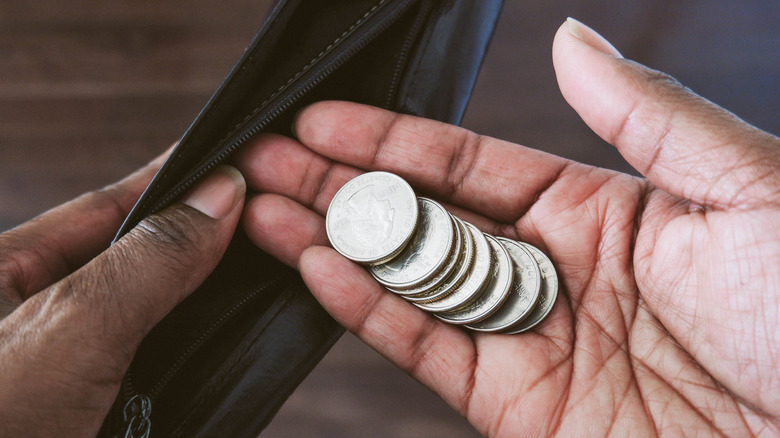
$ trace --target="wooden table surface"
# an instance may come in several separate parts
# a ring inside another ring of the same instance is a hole
[[[261,22],[270,2],[241,0],[218,1],[70,0],[1,0],[0,5],[0,231],[16,225],[83,192],[110,183],[143,164],[177,139],[237,58]],[[578,1],[508,0],[464,123],[470,129],[596,165],[633,172],[610,146],[591,133],[559,96],[552,68],[550,49],[554,33],[567,16],[575,16],[608,37],[625,56],[672,74],[692,89],[764,129],[780,134],[780,2],[709,0]],[[439,399],[351,336],[345,336],[284,406],[263,437],[473,437],[479,435]]]

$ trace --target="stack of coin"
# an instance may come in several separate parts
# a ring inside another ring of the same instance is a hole
[[[483,233],[473,225],[451,214],[438,203],[430,199],[416,196],[409,184],[397,175],[385,172],[370,172],[357,177],[346,183],[335,195],[328,209],[326,220],[327,235],[335,250],[349,259],[364,265],[375,279],[389,290],[443,321],[478,331],[512,334],[526,331],[540,323],[549,313],[556,299],[558,287],[557,275],[549,258],[534,246],[502,237],[496,237]]]

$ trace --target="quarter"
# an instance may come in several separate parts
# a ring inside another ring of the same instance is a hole
[[[407,245],[414,233],[418,216],[418,205],[415,193],[409,185],[399,176],[385,172],[368,172],[349,181],[334,195],[326,214],[326,229],[327,235],[334,249],[347,258],[358,263],[371,265],[385,261],[396,255]]]
[[[505,247],[493,236],[486,235],[492,251],[494,259],[491,275],[484,289],[477,298],[464,306],[448,312],[436,313],[436,317],[446,322],[454,324],[468,324],[480,321],[488,317],[498,310],[507,298],[509,294],[514,276],[514,270],[511,256]]]
[[[398,256],[382,264],[370,266],[369,271],[376,280],[385,286],[395,289],[406,289],[415,287],[431,279],[444,265],[453,250],[455,233],[454,228],[454,223],[449,213],[439,204],[429,199],[418,197],[419,223],[411,240]]]
[[[503,333],[508,334],[514,334],[523,332],[528,330],[539,324],[550,312],[553,307],[557,297],[558,289],[558,278],[554,266],[548,257],[541,251],[535,247],[522,241],[521,243],[534,257],[539,267],[541,275],[541,292],[539,298],[534,307],[531,314],[517,324],[506,329]]]
[[[465,235],[467,233],[458,222],[460,222],[454,216],[450,215],[454,223],[455,241],[452,250],[444,264],[432,278],[420,285],[409,289],[401,289],[387,288],[397,294],[405,297],[422,293],[432,290],[442,283],[453,271],[457,266],[459,261],[468,242]]]
[[[508,328],[522,320],[531,312],[540,295],[541,283],[540,270],[534,257],[522,244],[513,240],[497,236],[498,241],[502,243],[508,251],[512,259],[514,268],[514,277],[509,296],[499,309],[494,314],[482,321],[467,325],[467,327],[477,331],[494,332]]]
[[[481,292],[488,279],[492,267],[493,255],[485,234],[468,222],[464,222],[474,240],[474,260],[471,268],[467,271],[466,276],[460,283],[454,282],[448,282],[439,288],[453,288],[450,292],[442,294],[435,299],[430,299],[420,302],[412,303],[417,307],[430,312],[443,312],[460,307],[472,300]]]
[[[472,233],[461,220],[453,216],[456,224],[461,231],[463,238],[463,242],[454,268],[443,281],[430,287],[413,289],[410,293],[402,296],[407,300],[411,302],[427,302],[434,301],[443,297],[451,292],[462,283],[471,267],[474,260],[475,244]]]

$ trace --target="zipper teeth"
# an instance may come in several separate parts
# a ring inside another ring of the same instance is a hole
[[[219,140],[218,144],[229,138],[232,132],[234,132],[258,114],[264,106],[278,96],[296,80],[304,74],[320,60],[329,53],[357,27],[367,20],[370,16],[388,0],[380,0],[351,25],[318,54],[313,58],[274,92],[238,123],[223,138]]]
[[[318,54],[314,57],[305,65],[267,98],[258,105],[224,136],[216,144],[220,144],[231,136],[231,134],[258,114],[264,106],[278,96],[293,82],[304,74],[314,65],[327,54],[359,25],[363,22],[376,10],[389,0],[381,0],[354,22],[343,32]],[[151,210],[153,212],[160,210],[166,204],[181,194],[183,190],[180,184],[175,190],[154,206]],[[210,163],[206,163],[206,172],[199,172],[195,175],[189,178],[183,183],[185,188],[188,186],[193,179],[197,179],[213,167]],[[221,153],[211,160],[222,161],[228,154]],[[245,142],[246,140],[243,135],[239,140],[239,144]]]
[[[385,103],[385,107],[389,109],[392,105],[392,102],[397,92],[397,88],[400,82],[400,78],[403,68],[406,63],[411,47],[419,32],[427,16],[430,9],[430,0],[422,0],[420,8],[410,30],[407,34],[401,49],[398,60],[394,70],[389,89]]]
[[[149,213],[154,213],[160,210],[177,198],[194,183],[215,167],[239,147],[256,134],[324,79],[372,41],[374,37],[392,25],[408,8],[399,8],[390,15],[371,31],[362,37],[315,76],[289,96],[282,100],[270,114],[250,127],[246,129],[240,137],[232,142],[210,161],[201,167],[199,171],[186,180],[159,202],[155,204]],[[371,14],[389,0],[381,0],[357,22],[364,21],[367,15]],[[311,60],[305,67],[290,80],[288,84],[301,76],[301,72],[310,68],[312,64]],[[356,27],[357,21],[345,32],[348,33]],[[260,108],[269,100],[274,99],[273,94]],[[280,95],[281,88],[275,94]]]

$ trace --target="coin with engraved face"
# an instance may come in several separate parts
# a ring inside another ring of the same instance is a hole
[[[529,330],[538,324],[549,314],[553,307],[557,297],[558,289],[558,278],[554,266],[548,257],[541,251],[535,247],[522,241],[521,243],[534,257],[539,267],[541,275],[541,291],[538,299],[533,309],[530,314],[518,323],[503,331],[503,333],[510,334],[520,333]]]
[[[457,217],[450,215],[455,225],[456,237],[455,244],[452,251],[444,265],[431,279],[416,287],[408,289],[398,289],[388,288],[393,292],[413,301],[412,297],[424,294],[435,289],[451,276],[458,270],[463,268],[465,261],[471,258],[473,253],[473,239],[468,231]]]
[[[454,324],[469,324],[477,322],[489,317],[498,310],[508,297],[514,277],[514,266],[510,255],[506,248],[493,236],[486,235],[492,251],[494,260],[489,279],[484,288],[476,299],[463,306],[447,312],[435,313],[436,317],[446,322]]]
[[[443,266],[449,258],[455,242],[455,234],[454,223],[449,213],[438,203],[429,199],[420,197],[418,201],[419,216],[417,228],[410,242],[398,255],[387,262],[369,267],[369,271],[376,280],[385,286],[397,289],[404,289],[416,287],[431,279]]]
[[[496,237],[506,248],[512,258],[514,269],[514,278],[509,296],[499,309],[489,317],[481,321],[467,325],[468,328],[479,331],[492,332],[500,331],[510,327],[525,318],[532,310],[539,297],[541,286],[540,270],[534,257],[521,243],[507,238]]]
[[[415,231],[418,215],[418,204],[414,190],[401,178],[388,172],[369,172],[347,182],[335,195],[329,206],[326,216],[326,231],[333,248],[347,258],[362,264],[380,264],[398,254],[410,240]]]
[[[451,291],[434,291],[434,298],[412,303],[417,307],[430,312],[445,312],[462,306],[476,298],[482,290],[488,279],[492,267],[493,255],[485,234],[470,223],[464,222],[474,241],[474,260],[464,279],[446,283],[440,288],[451,288]]]

